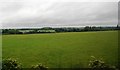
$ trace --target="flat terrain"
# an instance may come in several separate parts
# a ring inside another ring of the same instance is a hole
[[[2,48],[3,55],[2,53],[3,59],[8,58],[14,58],[18,60],[23,66],[24,67],[29,67],[38,63],[41,63],[49,67],[49,68],[53,67],[52,68],[60,67],[65,68],[70,67],[74,68],[79,67],[87,67],[90,59],[91,59],[91,56],[94,56],[98,58],[103,58],[104,61],[109,64],[114,65],[118,62],[117,57],[118,59],[118,32],[116,31],[102,31],[98,32],[79,32],[63,33],[59,33],[41,34],[34,34],[16,35],[3,35],[2,38],[3,38],[2,43],[3,47]]]

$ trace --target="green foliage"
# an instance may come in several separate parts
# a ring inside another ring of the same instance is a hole
[[[13,59],[10,58],[8,59],[3,60],[2,65],[2,70],[21,70],[25,68],[22,68],[22,65],[21,67],[20,63]],[[34,65],[29,69],[32,70],[47,70],[49,68],[44,65],[40,63],[36,65]]]
[[[47,70],[49,68],[44,65],[40,63],[36,65],[34,65],[30,68],[36,70]]]
[[[116,70],[118,69],[114,66],[109,65],[102,60],[103,59],[98,59],[93,56],[90,57],[92,58],[89,63],[89,67],[93,69],[93,70],[102,69],[106,69],[104,70],[108,69],[106,70],[113,69],[111,70]]]
[[[108,64],[107,66],[106,63],[101,59],[97,59],[93,56],[91,56],[92,60],[91,59],[89,64],[90,68],[109,68]]]
[[[20,63],[15,60],[14,60],[10,58],[8,59],[3,60],[2,65],[2,70],[21,70],[21,66]]]

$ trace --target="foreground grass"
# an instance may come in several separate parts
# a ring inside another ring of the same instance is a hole
[[[3,59],[11,57],[12,58],[16,58],[19,62],[23,64],[23,67],[29,67],[36,64],[41,63],[49,67],[55,68],[59,67],[66,68],[70,67],[74,68],[79,67],[87,67],[90,59],[90,56],[94,56],[100,58],[104,58],[103,60],[112,65],[117,65],[118,59],[117,61],[118,51],[118,32],[116,31],[102,31],[100,32],[82,32],[64,33],[45,34],[38,34],[14,35],[3,35],[3,41],[2,39],[3,47],[2,49],[3,53]]]

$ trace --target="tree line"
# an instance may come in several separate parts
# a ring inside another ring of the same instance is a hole
[[[2,29],[2,34],[27,34],[40,33],[53,33],[66,32],[80,32],[93,31],[102,31],[115,30],[120,30],[120,28],[118,25],[115,27],[99,27],[93,26],[79,27],[67,27],[55,28],[49,27],[37,28],[33,28],[25,29],[27,28],[17,29]]]

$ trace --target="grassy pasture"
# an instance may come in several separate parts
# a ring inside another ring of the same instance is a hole
[[[90,59],[90,56],[94,56],[98,58],[103,58],[103,60],[112,65],[116,65],[118,61],[117,59],[118,57],[118,32],[116,31],[101,31],[99,32],[80,32],[62,33],[44,34],[34,34],[16,35],[3,35],[2,38],[2,46],[3,44],[2,51],[2,55],[3,59],[11,57],[17,59],[21,64],[22,62],[23,67],[29,67],[38,63],[42,63],[47,66],[51,68],[56,68],[60,67],[65,68],[73,67],[71,68],[82,67],[87,67]]]

